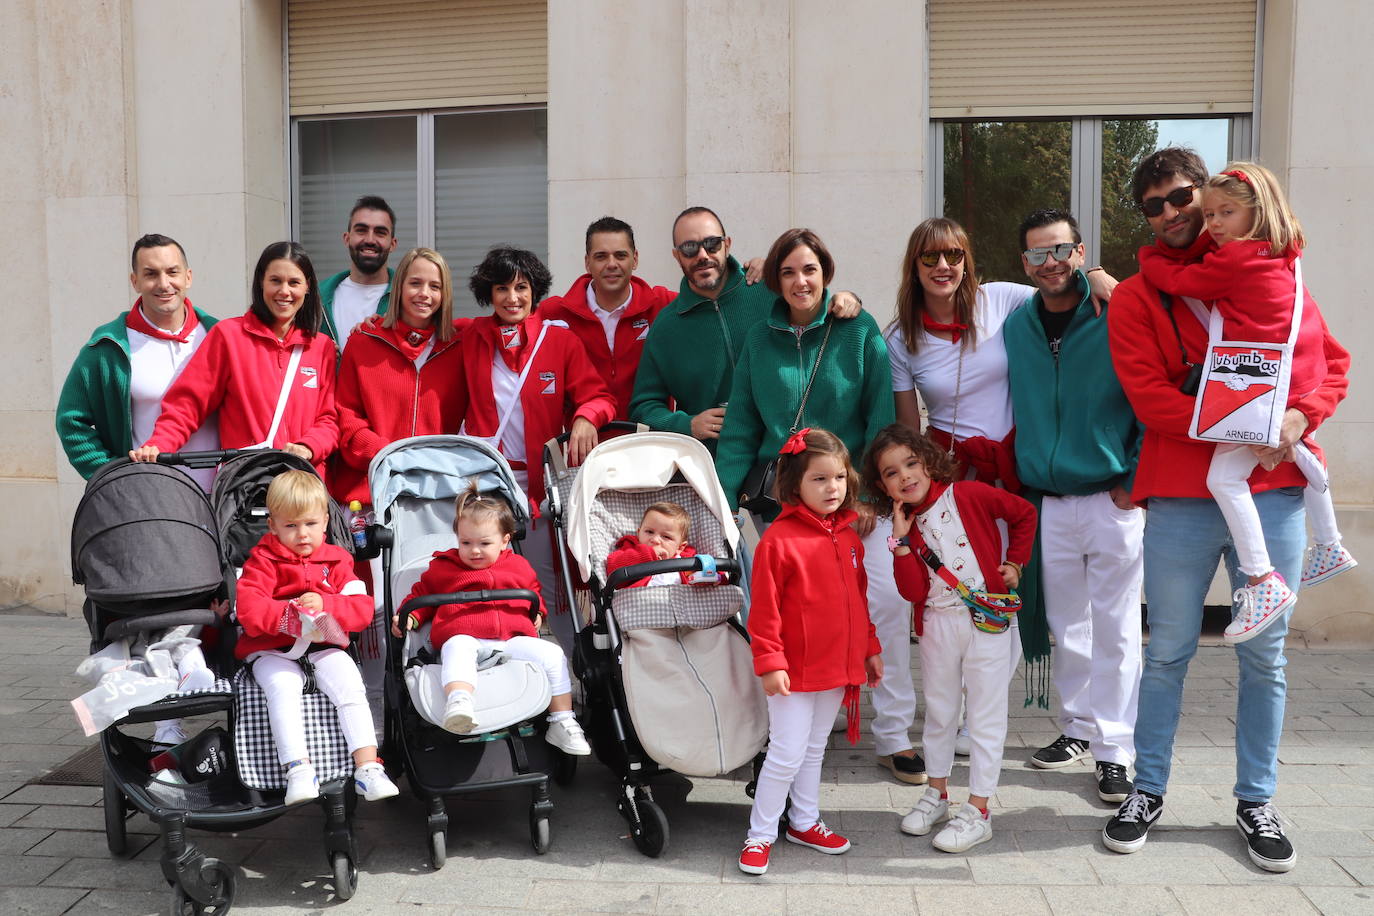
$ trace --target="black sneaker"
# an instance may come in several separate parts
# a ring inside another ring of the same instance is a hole
[[[1257,866],[1268,871],[1280,873],[1292,870],[1296,860],[1296,854],[1292,845],[1285,835],[1282,828],[1283,820],[1276,807],[1269,803],[1259,803],[1240,801],[1237,806],[1236,825],[1247,841],[1250,858]]]
[[[927,783],[927,776],[925,763],[920,754],[913,751],[910,757],[898,754],[888,755],[878,755],[877,760],[879,765],[888,769],[896,779],[907,784],[919,785]]]
[[[1133,784],[1127,775],[1126,767],[1118,764],[1106,762],[1096,762],[1096,774],[1099,798],[1103,801],[1117,803],[1125,801],[1134,788]]]
[[[1137,852],[1145,844],[1148,832],[1162,814],[1163,797],[1134,789],[1121,805],[1116,815],[1111,818],[1103,831],[1103,843],[1109,850],[1123,854]]]
[[[1089,755],[1089,743],[1084,740],[1071,738],[1062,734],[1054,742],[1036,751],[1029,762],[1034,766],[1045,769],[1061,768],[1072,764]]]

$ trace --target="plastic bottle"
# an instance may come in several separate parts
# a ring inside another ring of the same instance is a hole
[[[349,503],[349,508],[352,515],[349,525],[356,550],[365,550],[367,545],[367,517],[362,511],[362,503],[358,500],[354,500]]]

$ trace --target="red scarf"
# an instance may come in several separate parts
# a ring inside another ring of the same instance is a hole
[[[140,297],[126,315],[126,327],[156,339],[176,341],[186,344],[200,322],[189,299],[185,300],[185,320],[181,329],[177,332],[169,332],[153,324],[147,319],[142,310]]]
[[[936,321],[926,312],[922,311],[922,325],[925,330],[932,332],[944,331],[952,333],[952,342],[956,343],[960,341],[963,332],[968,331],[968,324],[959,322],[941,323]]]
[[[402,321],[398,321],[395,325],[389,328],[380,328],[384,333],[388,333],[392,341],[405,356],[414,363],[434,336],[435,329],[433,325],[424,329],[415,328]]]
[[[504,325],[493,318],[489,324],[489,333],[493,336],[496,351],[502,358],[509,369],[513,372],[518,372],[521,367],[522,357],[527,341],[523,323],[516,325]]]

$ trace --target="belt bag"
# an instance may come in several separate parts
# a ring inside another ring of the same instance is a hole
[[[1283,415],[1287,406],[1294,348],[1301,322],[1304,299],[1300,259],[1294,259],[1294,303],[1290,334],[1286,342],[1255,342],[1223,340],[1222,318],[1216,308],[1212,308],[1208,321],[1209,344],[1202,370],[1202,382],[1196,398],[1189,433],[1192,439],[1229,444],[1278,446]]]
[[[972,590],[958,580],[924,541],[913,523],[910,535],[911,547],[933,572],[955,592],[968,608],[973,625],[980,631],[995,634],[1004,632],[1009,628],[1012,616],[1022,609],[1022,600],[1015,593],[993,593],[982,590]]]

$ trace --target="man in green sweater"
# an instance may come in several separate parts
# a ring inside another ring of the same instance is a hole
[[[689,207],[678,216],[673,225],[673,254],[684,275],[677,298],[661,312],[651,327],[640,362],[630,409],[631,419],[655,429],[675,432],[699,438],[714,452],[723,425],[735,367],[750,329],[769,314],[776,296],[762,284],[746,284],[744,267],[730,253],[731,243],[717,214],[705,207]],[[831,310],[837,317],[854,317],[862,305],[852,293],[841,291],[832,296]]]
[[[331,337],[342,352],[353,327],[373,314],[386,314],[393,270],[386,266],[390,253],[396,249],[395,213],[382,197],[366,194],[355,201],[342,237],[351,262],[350,268],[328,277],[320,283],[320,293],[324,312],[322,330]]]
[[[1039,511],[1038,551],[1047,624],[1056,641],[1051,677],[1061,697],[1060,738],[1033,754],[1031,764],[1046,769],[1064,767],[1090,755],[1095,762],[1099,798],[1119,802],[1133,789],[1126,772],[1134,759],[1134,729],[1141,664],[1141,608],[1143,514],[1129,499],[1129,484],[1138,458],[1141,430],[1115,373],[1108,344],[1106,313],[1096,314],[1082,267],[1085,253],[1075,219],[1063,210],[1036,210],[1020,228],[1023,267],[1038,291],[1003,326],[1016,428],[1016,472]]]

